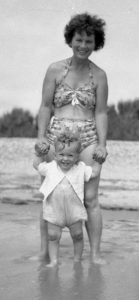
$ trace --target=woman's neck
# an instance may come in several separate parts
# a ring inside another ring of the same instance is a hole
[[[71,63],[69,64],[79,70],[85,69],[87,67],[88,68],[89,63],[89,59],[88,58],[86,59],[79,59],[74,56],[71,57]]]

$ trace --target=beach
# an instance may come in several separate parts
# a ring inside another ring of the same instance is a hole
[[[75,265],[73,263],[73,245],[67,228],[64,228],[61,241],[60,250],[60,262],[58,268],[52,269],[48,269],[45,263],[33,260],[32,257],[39,253],[40,245],[39,218],[42,200],[39,192],[40,178],[37,173],[32,167],[32,163],[35,139],[1,139],[0,142],[0,246],[0,299],[3,300],[56,300],[139,300],[139,287],[138,283],[139,273],[139,169],[139,142],[132,142],[108,141],[108,158],[102,170],[99,194],[99,198],[103,219],[103,230],[101,248],[102,257],[106,260],[106,264],[102,266],[91,264],[89,260],[89,245],[87,235],[84,227],[84,249],[82,262]]]

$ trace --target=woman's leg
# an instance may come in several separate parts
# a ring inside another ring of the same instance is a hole
[[[100,246],[102,231],[102,217],[100,208],[98,200],[98,190],[99,178],[97,177],[96,179],[92,180],[88,183],[86,184],[85,189],[85,206],[87,210],[88,218],[87,222],[86,223],[86,227],[88,235],[90,246],[91,251],[90,254],[91,261],[95,263],[100,263],[100,264],[104,263],[100,255]]]
[[[58,264],[59,250],[59,242],[61,237],[62,231],[61,227],[58,226],[54,224],[47,222],[48,226],[48,236],[49,242],[48,246],[49,252],[50,263],[46,266],[51,267],[53,267],[57,265]]]
[[[81,260],[83,249],[83,236],[82,223],[83,222],[79,221],[75,223],[69,227],[70,233],[73,241],[74,249],[74,262],[77,262]]]
[[[87,208],[88,219],[86,223],[86,227],[88,235],[90,246],[91,253],[90,251],[90,253],[91,261],[95,263],[100,263],[101,265],[105,261],[101,258],[100,253],[100,246],[102,231],[102,217],[98,199],[98,191],[100,176],[97,176],[97,177],[90,180],[89,182],[85,183],[85,199],[84,199],[86,210]],[[86,164],[92,166],[93,168],[93,161],[92,156],[96,145],[90,145],[81,152],[80,159],[86,163]]]
[[[43,211],[41,207],[40,218],[40,230],[41,246],[41,252],[40,257],[43,261],[44,258],[44,260],[49,258],[48,247],[48,229],[47,220],[46,222],[43,218]],[[46,160],[47,162],[52,161],[52,160],[54,156],[54,148],[55,147],[51,146],[50,150],[46,158]],[[41,183],[43,182],[44,178],[45,177],[41,176]]]

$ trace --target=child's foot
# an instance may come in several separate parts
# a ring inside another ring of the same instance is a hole
[[[104,265],[106,264],[106,260],[104,259],[99,255],[95,255],[97,254],[93,255],[90,257],[91,263],[95,264]]]

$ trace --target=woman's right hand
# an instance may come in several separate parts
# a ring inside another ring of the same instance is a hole
[[[46,138],[42,138],[38,140],[35,145],[35,150],[36,154],[40,155],[44,155],[48,154],[50,148],[50,144],[48,142]]]

